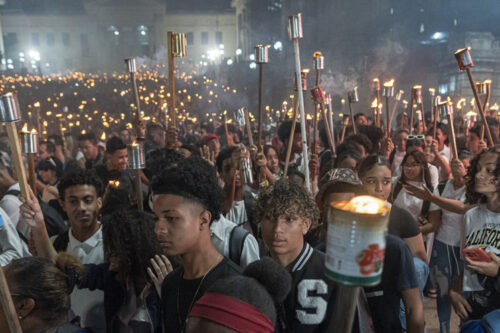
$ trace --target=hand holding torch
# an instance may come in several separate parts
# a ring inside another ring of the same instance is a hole
[[[386,129],[386,133],[388,138],[390,138],[391,132],[391,118],[389,110],[390,104],[389,106],[390,100],[394,95],[394,79],[391,79],[393,80],[384,83],[383,90],[383,94],[386,98],[386,122],[387,120]]]
[[[353,111],[352,106],[353,103],[359,103],[358,88],[359,87],[355,86],[352,91],[348,92],[348,99],[350,115],[350,118],[353,119],[353,130],[354,134],[357,134],[357,125],[355,124]]]
[[[302,32],[302,26],[301,15],[300,13],[297,15],[289,17],[289,23],[288,27],[289,35],[290,39],[293,40],[294,45],[295,65],[296,79],[298,83],[300,80],[301,67],[300,60],[300,56],[299,39],[301,39],[303,35]],[[303,155],[303,161],[306,185],[307,190],[310,191],[309,159],[308,152],[306,130],[306,119],[305,115],[303,94],[302,90],[298,90],[299,108],[301,120],[302,143]]]
[[[474,96],[477,106],[481,116],[481,120],[486,130],[488,141],[490,147],[494,146],[494,142],[491,133],[490,129],[487,122],[485,113],[481,102],[472,76],[471,69],[474,65],[470,52],[470,48],[463,48],[465,49],[460,49],[455,52],[455,57],[457,61],[460,71],[466,70],[468,77]]]

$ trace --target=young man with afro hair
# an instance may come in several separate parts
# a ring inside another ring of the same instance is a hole
[[[151,185],[153,194],[153,211],[157,219],[155,231],[165,256],[178,256],[182,259],[183,265],[167,275],[163,282],[161,293],[161,303],[164,331],[169,332],[180,332],[184,331],[188,314],[195,303],[216,280],[239,274],[241,269],[217,251],[212,242],[210,232],[210,223],[220,218],[224,198],[222,190],[219,185],[215,170],[209,163],[198,157],[191,157],[182,161],[155,177]]]

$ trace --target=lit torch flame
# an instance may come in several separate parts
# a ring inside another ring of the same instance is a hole
[[[394,81],[396,80],[392,79],[390,81],[384,82],[383,86],[386,87],[393,87],[394,85]]]
[[[371,104],[371,108],[378,108],[378,102],[376,97]]]
[[[342,201],[333,203],[333,206],[337,209],[345,211],[348,211],[360,214],[369,214],[374,215],[388,212],[389,208],[383,200],[374,197],[368,196],[358,196],[348,201]]]
[[[28,125],[26,122],[22,128],[21,132],[24,133],[29,133],[28,126]]]

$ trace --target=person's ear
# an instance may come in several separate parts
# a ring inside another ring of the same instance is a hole
[[[302,219],[302,229],[303,235],[306,235],[310,228],[312,223],[310,219]]]
[[[34,299],[30,298],[25,298],[15,303],[16,311],[20,319],[26,318],[34,309],[36,304]]]
[[[210,223],[212,219],[211,213],[207,210],[205,210],[201,213],[200,218],[200,231],[206,230],[204,229],[210,227]]]
[[[102,198],[103,197],[99,197],[96,199],[96,203],[99,211],[101,210],[103,201]]]

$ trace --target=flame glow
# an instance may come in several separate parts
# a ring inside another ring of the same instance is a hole
[[[390,210],[384,201],[374,197],[368,196],[358,196],[348,201],[341,201],[333,203],[333,206],[337,209],[356,213],[361,214],[368,214],[372,215],[384,213],[388,212]]]
[[[392,79],[389,81],[383,83],[384,87],[393,87],[394,85],[394,81],[396,80]]]
[[[377,108],[378,106],[378,102],[376,97],[372,102],[371,104],[371,108]]]

